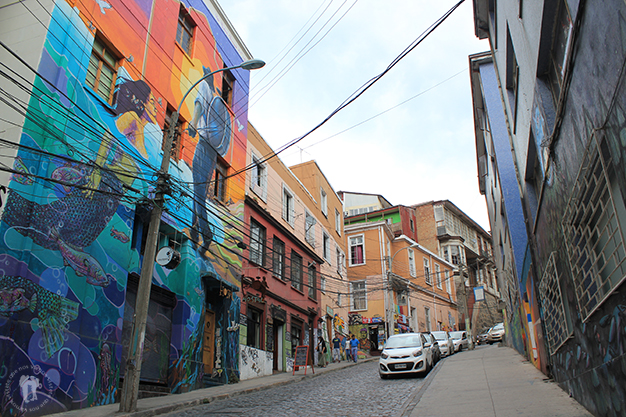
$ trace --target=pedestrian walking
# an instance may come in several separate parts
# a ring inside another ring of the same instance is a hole
[[[327,364],[326,359],[327,348],[324,340],[323,337],[320,337],[318,343],[318,347],[319,361],[318,363],[320,367],[325,368]]]
[[[340,342],[341,346],[342,358],[342,360],[349,358],[349,351],[346,350],[346,343],[347,337],[343,337]]]
[[[355,336],[353,333],[351,336],[350,345],[352,358],[356,364],[357,361],[358,353],[359,341]]]
[[[341,340],[338,333],[335,333],[335,337],[332,339],[333,349],[332,348],[333,363],[338,362],[340,362],[341,356]]]

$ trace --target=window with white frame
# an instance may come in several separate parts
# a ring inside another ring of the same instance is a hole
[[[350,254],[350,258],[349,262],[350,266],[362,265],[365,264],[364,253],[364,235],[358,235],[356,236],[351,236],[349,239]]]
[[[323,214],[327,217],[328,215],[327,198],[327,194],[324,189],[320,187],[320,196],[321,210]]]
[[[444,271],[444,279],[446,283],[446,289],[449,294],[453,293],[452,292],[451,286],[452,287],[451,283],[451,279],[449,275],[449,271],[445,270],[447,271]]]
[[[250,188],[256,195],[260,197],[265,201],[267,197],[267,166],[260,161],[263,161],[252,152],[252,161],[253,167],[251,171],[251,181]]]
[[[329,266],[331,264],[330,251],[330,239],[329,235],[324,232],[323,233],[323,256],[325,260],[329,263]]]
[[[426,284],[432,284],[430,274],[430,268],[429,259],[427,258],[423,258],[424,277],[425,277]]]
[[[442,289],[441,273],[439,264],[435,264],[435,270],[436,284],[439,289]]]
[[[351,311],[367,310],[367,294],[366,281],[365,280],[361,281],[357,281],[351,282],[351,297],[352,301],[351,306]]]
[[[285,269],[285,245],[283,241],[276,237],[274,237],[273,242],[273,269],[274,275],[283,280],[286,280]]]
[[[335,229],[337,233],[341,236],[341,231],[342,223],[341,214],[336,208],[335,210]]]
[[[562,295],[559,283],[559,277],[555,262],[555,252],[553,252],[548,260],[545,270],[539,283],[539,294],[542,303],[544,318],[543,322],[544,326],[544,331],[550,350],[550,354],[553,356],[563,343],[568,339],[572,332],[568,328],[568,324],[562,300]]]
[[[429,307],[425,307],[425,316],[426,326],[426,330],[430,332],[432,329],[431,322],[430,309]]]
[[[294,196],[292,192],[288,189],[286,185],[283,184],[282,209],[282,218],[288,223],[292,226],[294,226],[295,218],[295,211],[294,206],[295,208]]]
[[[250,224],[251,231],[250,248],[250,261],[260,266],[264,266],[265,250],[266,229],[258,223],[251,219]]]
[[[311,246],[315,247],[315,231],[316,219],[309,213],[305,211],[305,239]]]
[[[336,259],[337,273],[341,276],[343,276],[343,272],[345,269],[345,256],[338,246],[336,248]]]
[[[416,277],[416,272],[415,255],[413,250],[412,249],[408,249],[409,268],[409,272],[411,277]]]

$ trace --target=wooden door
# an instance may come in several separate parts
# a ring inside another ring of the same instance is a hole
[[[209,376],[212,375],[215,361],[215,313],[207,309],[205,316],[205,321],[203,347],[203,355],[204,373]]]

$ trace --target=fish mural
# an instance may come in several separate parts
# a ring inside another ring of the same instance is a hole
[[[14,162],[14,169],[22,174],[13,173],[12,179],[23,185],[32,185],[34,182],[33,178],[30,176],[30,172],[24,163],[22,159],[18,155]]]
[[[69,193],[72,189],[72,185],[80,184],[86,176],[85,170],[78,169],[68,165],[68,166],[59,167],[52,172],[51,177],[53,180],[61,182],[62,187],[65,191]]]
[[[36,314],[38,318],[37,326],[41,329],[45,340],[45,350],[49,358],[64,346],[64,334],[67,324],[78,317],[79,304],[51,292],[25,278],[18,276],[4,276],[0,277],[0,315],[9,317],[16,313],[26,310]]]
[[[130,241],[130,237],[128,235],[112,226],[110,235],[114,238],[118,240],[123,243],[127,243]]]
[[[64,265],[72,268],[79,277],[85,277],[88,283],[95,286],[106,287],[115,279],[111,274],[107,274],[95,258],[89,254],[85,253],[60,239],[57,232],[53,230],[53,234],[58,241],[59,249],[64,261]]]

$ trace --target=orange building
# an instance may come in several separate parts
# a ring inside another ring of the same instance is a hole
[[[411,331],[425,331],[458,328],[458,318],[455,287],[451,285],[453,265],[419,244],[407,234],[411,234],[411,224],[414,228],[412,209],[402,206],[395,206],[346,218],[345,228],[348,256],[347,262],[350,285],[350,329],[372,353],[379,351],[389,335]],[[407,233],[403,233],[406,223]]]

